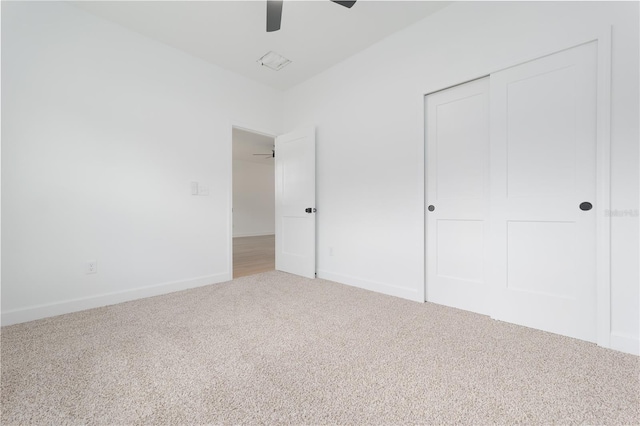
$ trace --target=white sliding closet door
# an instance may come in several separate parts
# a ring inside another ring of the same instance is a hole
[[[596,216],[600,210],[596,204],[596,43],[590,43],[501,71],[491,75],[491,159],[490,177],[491,199],[491,266],[488,278],[495,287],[495,303],[492,316],[497,319],[594,342],[596,337]]]
[[[489,78],[484,78],[431,94],[426,97],[427,179],[427,236],[427,301],[485,314],[489,313],[490,296],[485,277],[485,267],[488,209],[489,127]]]

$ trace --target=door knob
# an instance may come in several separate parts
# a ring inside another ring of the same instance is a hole
[[[305,211],[307,213],[315,213],[317,211],[316,208],[306,208]]]
[[[592,205],[590,202],[582,202],[579,206],[579,207],[582,211],[586,211],[591,210],[593,206]]]
[[[430,210],[431,212],[435,210],[435,206],[433,205],[429,205],[428,208],[429,212]]]

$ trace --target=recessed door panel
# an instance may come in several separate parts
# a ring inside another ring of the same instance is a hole
[[[576,71],[573,66],[549,71],[544,69],[527,78],[507,83],[507,167],[508,197],[520,197],[562,195],[573,190],[575,182],[575,169],[576,133],[575,124],[577,95],[572,75]]]
[[[576,276],[574,272],[576,268],[574,256],[570,255],[576,244],[576,224],[572,222],[515,221],[507,223],[507,281],[506,285],[510,290],[540,294],[560,298],[575,298],[577,287]]]
[[[436,229],[437,249],[436,253],[437,259],[437,277],[442,278],[456,279],[484,284],[484,238],[483,221],[459,220],[438,220]]]
[[[301,257],[308,256],[310,249],[304,239],[300,238],[306,231],[306,222],[307,218],[303,217],[295,217],[291,216],[282,218],[282,233],[281,250],[284,255]]]
[[[485,194],[486,184],[485,180],[486,166],[480,159],[487,156],[487,147],[485,143],[478,143],[478,135],[475,131],[486,128],[487,114],[477,112],[487,108],[487,100],[483,93],[477,93],[437,105],[436,112],[435,167],[436,199],[461,198],[482,198]]]

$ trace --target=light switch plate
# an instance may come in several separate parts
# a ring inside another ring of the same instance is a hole
[[[198,195],[199,193],[198,182],[191,182],[191,195]]]

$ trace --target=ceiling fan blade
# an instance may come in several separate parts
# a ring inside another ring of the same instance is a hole
[[[272,32],[280,30],[282,14],[283,0],[267,0],[267,23],[266,27],[267,32]]]
[[[345,7],[350,8],[356,3],[356,0],[350,1],[332,0],[331,1],[333,2],[341,5]]]

